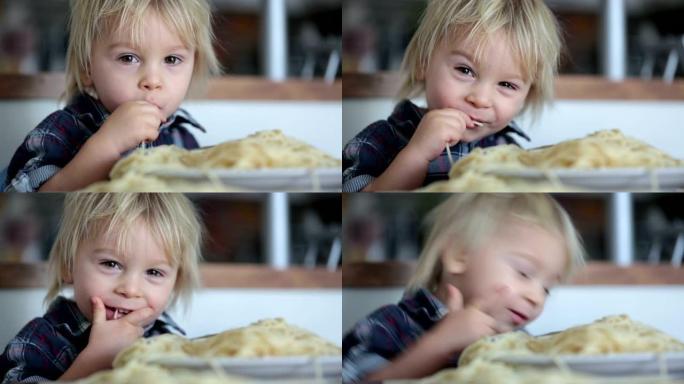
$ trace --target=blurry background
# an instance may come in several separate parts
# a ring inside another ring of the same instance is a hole
[[[341,0],[210,0],[214,10],[214,32],[217,37],[216,49],[221,63],[229,74],[258,75],[267,75],[266,52],[262,49],[267,43],[269,31],[274,30],[286,45],[287,54],[283,57],[288,77],[310,78],[323,76],[331,55],[339,58],[341,45]],[[64,57],[68,43],[68,31],[66,27],[69,14],[69,0],[0,0],[0,72],[31,74],[42,72],[65,71]],[[330,76],[339,75],[338,67]]]
[[[201,268],[203,288],[198,291],[188,312],[176,311],[181,324],[191,336],[198,336],[240,326],[265,317],[282,317],[289,321],[316,332],[334,342],[341,344],[341,272],[338,267],[341,255],[341,225],[340,194],[192,194],[188,195],[200,212],[206,231]],[[46,260],[59,227],[64,194],[0,194],[0,306],[4,307],[0,319],[4,324],[0,332],[1,347],[30,319],[43,314],[42,299],[45,294]],[[310,308],[319,308],[319,313]]]
[[[287,134],[308,142],[336,157],[340,157],[341,149],[341,0],[211,0],[214,18],[214,32],[217,38],[215,49],[227,75],[210,83],[208,94],[182,104],[209,132],[196,135],[201,146],[212,145],[229,139],[240,138],[258,130],[281,129]],[[65,54],[68,43],[68,0],[0,0],[0,116],[3,121],[4,140],[0,144],[0,169],[5,167],[26,133],[52,112],[61,107],[56,99],[64,89]]]
[[[675,156],[684,158],[684,148],[676,124],[684,115],[684,36],[684,0],[545,0],[561,24],[565,45],[556,92],[557,100],[535,123],[528,114],[516,119],[531,136],[533,141],[521,143],[524,147],[535,147],[585,135],[598,130],[617,128],[630,135],[650,143]],[[405,48],[418,25],[427,0],[343,0],[343,69],[344,73],[343,142],[347,142],[358,132],[375,120],[386,118],[392,111],[399,80],[397,76]]]
[[[684,270],[681,265],[684,254],[684,205],[680,194],[654,194],[606,193],[576,194],[553,194],[571,216],[583,239],[588,254],[587,269],[570,282],[553,289],[543,315],[527,328],[533,334],[549,332],[592,321],[602,316],[623,313],[658,327],[682,339],[684,335],[679,320],[684,309],[679,298],[684,292]],[[426,214],[449,196],[444,194],[347,194],[343,196],[343,328],[345,333],[358,320],[380,306],[399,301],[423,246],[427,228],[422,225]]]
[[[645,67],[653,66],[650,76],[661,77],[671,49],[682,59],[683,50],[684,24],[680,22],[684,16],[684,1],[677,0],[546,0],[562,27],[567,45],[560,70],[560,74],[604,74],[601,57],[604,49],[603,37],[606,33],[603,29],[607,3],[621,3],[626,31],[623,37],[626,42],[626,76],[646,75]],[[344,0],[343,19],[343,54],[345,71],[369,73],[399,69],[403,53],[418,25],[426,0]],[[675,71],[678,78],[684,74],[684,66],[679,65]]]

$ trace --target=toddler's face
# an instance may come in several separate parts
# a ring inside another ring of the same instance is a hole
[[[84,84],[94,88],[99,98],[109,112],[113,112],[122,104],[129,101],[146,101],[158,107],[166,117],[174,113],[184,99],[191,82],[195,58],[195,50],[185,46],[175,31],[170,29],[154,11],[150,11],[146,16],[141,46],[135,47],[123,33],[111,33],[106,38],[94,43],[91,61],[91,74]]]
[[[459,110],[467,114],[474,120],[480,122],[482,126],[466,130],[463,141],[472,142],[499,131],[505,127],[522,109],[531,85],[524,77],[510,47],[509,40],[500,34],[492,37],[483,48],[482,62],[474,62],[475,46],[463,41],[448,41],[439,45],[433,54],[429,65],[424,75],[427,102],[429,110],[450,108]]]
[[[174,287],[177,275],[177,268],[171,265],[160,243],[142,220],[137,220],[128,233],[127,245],[123,254],[118,254],[111,236],[103,235],[92,241],[86,242],[80,246],[73,267],[72,279],[75,299],[81,312],[92,322],[92,312],[91,297],[96,296],[102,300],[106,308],[107,321],[113,319],[115,311],[120,313],[150,307],[154,312],[147,323],[151,323],[155,319],[165,310]]]
[[[553,286],[559,282],[566,266],[566,254],[563,240],[561,236],[538,226],[512,219],[501,226],[501,230],[492,235],[481,248],[465,255],[466,270],[450,282],[461,291],[466,305],[476,299],[486,302],[503,303],[489,313],[501,324],[507,324],[515,328],[522,327],[537,318],[542,312],[548,292]]]

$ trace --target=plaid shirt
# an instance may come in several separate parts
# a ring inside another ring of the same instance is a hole
[[[74,158],[82,146],[104,123],[110,115],[100,102],[85,94],[79,94],[63,109],[51,114],[29,133],[12,158],[7,171],[7,176],[1,188],[7,191],[32,192],[38,190],[40,186],[64,167]],[[184,109],[178,109],[160,128],[159,136],[150,146],[175,145],[188,149],[195,149],[199,147],[197,141],[184,125],[188,124],[204,132],[205,131]]]
[[[388,119],[375,122],[356,135],[345,147],[343,151],[343,192],[359,192],[384,172],[395,158],[408,144],[427,110],[420,108],[408,100],[402,100],[395,108],[392,114]],[[508,126],[500,131],[476,141],[468,143],[460,142],[450,148],[451,153],[454,160],[464,157],[477,147],[483,148],[503,144],[518,144],[510,134],[516,134],[530,141],[529,137],[512,121]],[[446,149],[436,158],[430,161],[423,185],[427,185],[435,181],[446,179],[451,168]]]
[[[90,332],[91,324],[80,311],[74,301],[63,297],[59,297],[51,303],[47,312],[43,317],[32,319],[9,343],[0,357],[0,378],[3,384],[18,382],[24,383],[57,380],[70,366],[81,351],[87,346]],[[162,334],[169,333],[173,330],[184,335],[184,331],[164,312],[156,321],[145,328],[144,338]]]
[[[350,383],[363,381],[365,377],[381,368],[399,355],[443,318],[449,310],[435,296],[425,289],[420,289],[414,293],[405,295],[397,305],[384,306],[358,322],[354,327],[343,339],[343,383]],[[452,365],[456,366],[458,355],[452,361]]]

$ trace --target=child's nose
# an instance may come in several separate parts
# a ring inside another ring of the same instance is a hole
[[[470,89],[470,91],[466,97],[466,101],[472,105],[476,108],[486,108],[491,107],[491,102],[489,97],[488,92],[484,86],[480,85],[481,86],[475,86]]]
[[[135,297],[140,297],[141,295],[139,284],[135,278],[131,277],[124,277],[119,283],[115,291],[116,293],[128,298]]]
[[[140,81],[139,87],[145,91],[149,91],[156,90],[162,87],[162,83],[160,77],[155,70],[151,69],[145,73]]]

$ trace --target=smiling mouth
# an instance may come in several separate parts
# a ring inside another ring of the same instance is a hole
[[[132,311],[127,309],[114,307],[105,306],[106,312],[106,316],[107,320],[116,320],[126,315]]]
[[[519,325],[524,323],[528,321],[529,317],[524,314],[515,310],[511,309],[509,309],[512,315],[512,319],[515,325]]]

